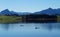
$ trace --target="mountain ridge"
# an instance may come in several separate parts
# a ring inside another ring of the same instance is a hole
[[[50,8],[37,12],[34,13],[37,14],[42,14],[53,15],[60,15],[60,7],[59,9],[55,9]]]
[[[33,13],[29,12],[18,12],[10,11],[7,9],[1,11],[0,14],[1,15],[10,15],[8,16],[14,15],[18,16],[23,15],[35,14],[42,14],[53,15],[60,15],[60,8],[56,9],[49,8],[41,11],[38,11]]]

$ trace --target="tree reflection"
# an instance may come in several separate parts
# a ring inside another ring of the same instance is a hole
[[[1,24],[1,27],[6,30],[10,29],[9,28],[9,24]]]
[[[31,27],[29,26],[30,28],[32,27],[33,30],[33,27],[34,27],[35,29],[48,29],[48,30],[54,30],[55,29],[55,30],[57,29],[60,30],[60,23],[48,23],[48,24],[32,24]],[[13,29],[20,29],[21,27],[27,27],[28,28],[28,26],[25,24],[22,25],[22,24],[20,25],[20,24],[0,24],[1,28],[5,29],[5,30],[9,30],[11,28],[13,30]],[[29,23],[28,25],[30,25]],[[32,26],[32,25],[34,25],[34,26]]]
[[[45,29],[51,30],[54,29],[59,29],[60,31],[60,24],[56,24],[51,23],[47,24],[44,24],[40,26],[43,27]]]

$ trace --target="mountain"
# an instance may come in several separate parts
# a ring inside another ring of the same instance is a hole
[[[55,9],[50,8],[40,11],[33,13],[36,14],[42,14],[53,15],[60,15],[60,9]]]
[[[6,9],[2,11],[1,10],[0,15],[9,15],[9,16],[13,15],[17,15],[19,14],[13,11],[8,11],[10,10]]]
[[[26,15],[33,14],[31,12],[18,12],[18,15]]]
[[[6,9],[2,11],[1,10],[0,15],[11,15],[10,11],[7,9]]]
[[[26,15],[32,14],[29,12],[18,12],[10,11],[7,9],[6,9],[2,11],[1,10],[0,15],[4,15],[15,16]]]
[[[4,15],[15,16],[25,15],[34,14],[42,14],[53,15],[60,15],[60,8],[56,9],[49,8],[47,9],[40,11],[32,13],[30,12],[18,12],[10,11],[7,9],[4,10],[0,12],[0,15]]]

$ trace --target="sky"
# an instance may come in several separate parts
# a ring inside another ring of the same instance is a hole
[[[3,9],[8,9],[12,11],[21,12],[34,12],[43,10],[49,8],[54,8],[52,9],[59,8],[60,8],[60,0],[0,0],[0,11],[5,10]]]

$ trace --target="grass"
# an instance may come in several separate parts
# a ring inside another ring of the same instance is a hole
[[[21,22],[22,21],[22,17],[14,16],[0,16],[0,23],[10,23]]]
[[[57,22],[60,22],[60,16],[57,16]]]
[[[22,17],[18,16],[0,16],[0,23],[13,23],[22,22],[23,18],[22,20]],[[57,22],[60,22],[60,16],[57,16]]]

